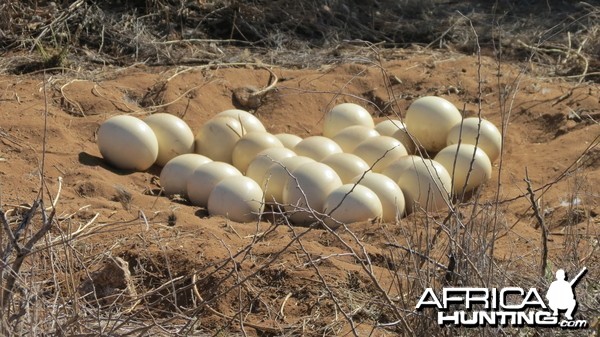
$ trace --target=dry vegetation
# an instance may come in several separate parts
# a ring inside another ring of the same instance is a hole
[[[515,199],[501,199],[503,157],[498,164],[494,197],[484,199],[479,193],[465,201],[455,200],[445,213],[417,212],[402,220],[402,225],[376,223],[331,230],[290,226],[278,207],[262,215],[265,221],[249,226],[222,221],[222,234],[190,253],[179,248],[192,246],[198,235],[216,235],[180,230],[175,213],[153,213],[140,209],[134,220],[98,221],[99,214],[80,209],[72,213],[61,212],[61,180],[49,181],[45,174],[44,150],[39,156],[39,189],[30,202],[16,205],[1,203],[0,222],[0,334],[17,336],[222,335],[294,336],[299,335],[386,335],[429,336],[480,335],[507,336],[577,335],[576,331],[505,328],[450,329],[437,326],[434,311],[415,312],[415,301],[426,287],[461,286],[501,287],[509,285],[547,289],[557,266],[596,268],[577,289],[578,314],[596,325],[585,333],[599,333],[598,214],[592,214],[594,205],[569,202],[562,215],[544,208],[542,196],[557,183],[568,181],[570,200],[598,200],[598,187],[588,186],[585,168],[598,163],[600,133],[555,180],[534,186],[526,175],[526,187]],[[386,80],[389,99],[383,104],[372,103],[388,115],[402,115],[391,88],[393,79],[381,60],[397,55],[397,47],[409,47],[413,50],[453,51],[494,57],[498,64],[498,78],[503,76],[501,64],[520,61],[521,72],[508,80],[510,86],[497,85],[502,130],[512,122],[514,98],[525,73],[571,81],[575,88],[600,80],[600,6],[585,2],[537,1],[404,1],[157,1],[7,1],[0,3],[0,72],[11,74],[81,74],[96,67],[125,67],[135,64],[209,67],[275,64],[299,69],[337,63],[364,63],[378,69]],[[535,221],[540,234],[528,255],[497,257],[495,243],[516,227],[504,214],[515,200],[531,201],[523,216]],[[137,101],[149,111],[162,104],[167,80],[159,82]],[[562,227],[561,254],[548,256],[548,231]],[[130,211],[132,193],[117,185],[114,198]],[[135,238],[117,235],[124,224],[141,227]],[[48,89],[64,95],[63,86],[48,82],[44,75],[42,89],[45,100]],[[226,254],[218,258],[204,258],[202,251],[212,249]],[[333,259],[343,267],[335,275],[327,268]],[[113,240],[99,251],[91,239]],[[89,193],[95,186],[79,185],[79,194]],[[83,111],[65,98],[62,107]],[[274,239],[283,243],[280,250],[269,245]],[[12,139],[1,129],[4,145]],[[590,126],[599,122],[588,114]],[[483,94],[480,86],[477,98],[481,103]],[[12,191],[1,190],[0,198]]]
[[[95,67],[99,64],[123,66],[138,62],[154,65],[170,65],[245,62],[260,59],[266,63],[296,67],[318,66],[325,63],[361,60],[361,52],[353,51],[351,46],[363,46],[367,41],[385,49],[417,45],[422,47],[457,50],[469,53],[476,53],[475,38],[470,24],[476,27],[483,55],[493,55],[504,60],[533,61],[546,76],[569,76],[578,80],[598,80],[600,69],[598,58],[600,51],[600,10],[593,3],[562,1],[460,1],[452,2],[432,0],[307,1],[208,1],[163,0],[55,1],[34,0],[18,1],[7,0],[0,5],[0,46],[5,60],[0,68],[10,72],[25,73],[47,68]]]

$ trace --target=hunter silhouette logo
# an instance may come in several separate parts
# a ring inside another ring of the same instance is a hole
[[[546,297],[548,301],[548,306],[553,310],[553,316],[558,316],[558,310],[566,310],[565,317],[569,320],[573,320],[572,315],[577,305],[574,292],[574,288],[581,278],[587,272],[587,268],[584,267],[577,276],[573,278],[570,282],[566,281],[565,271],[562,269],[557,270],[556,275],[556,281],[552,282],[547,292]]]
[[[574,289],[588,270],[584,267],[575,277],[568,281],[564,269],[556,271],[556,280],[551,283],[546,293],[547,304],[542,298],[536,288],[525,289],[518,287],[490,288],[464,287],[443,288],[441,293],[437,295],[432,288],[426,288],[415,307],[416,311],[421,311],[428,307],[437,309],[437,321],[439,325],[448,325],[469,327],[484,326],[511,326],[558,327],[566,329],[579,329],[588,327],[588,320],[574,320],[573,315],[577,307],[577,303]],[[559,314],[563,310],[565,320],[561,320]]]

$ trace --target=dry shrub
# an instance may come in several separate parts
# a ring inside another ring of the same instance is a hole
[[[544,71],[557,76],[569,76],[576,79],[597,79],[600,68],[596,57],[599,52],[600,8],[584,2],[462,1],[448,3],[442,0],[318,1],[261,1],[257,0],[217,1],[156,0],[148,1],[39,1],[8,1],[0,5],[0,49],[12,56],[35,50],[34,57],[17,57],[4,67],[14,72],[21,73],[86,64],[92,68],[98,64],[127,65],[137,62],[152,64],[171,64],[206,63],[211,61],[236,62],[250,60],[252,55],[262,55],[279,65],[312,66],[344,59],[347,52],[340,46],[351,46],[357,42],[377,43],[380,47],[392,48],[416,45],[476,52],[470,23],[477,29],[482,53],[519,61],[529,59],[543,66]],[[243,50],[251,52],[245,56]]]

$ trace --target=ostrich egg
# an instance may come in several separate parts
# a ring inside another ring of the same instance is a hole
[[[292,150],[285,148],[274,147],[272,148],[266,149],[258,153],[250,163],[246,171],[245,175],[251,178],[257,182],[257,183],[261,184],[264,178],[266,173],[269,168],[273,163],[278,162],[285,158],[297,156]]]
[[[143,120],[154,132],[158,141],[159,149],[156,165],[164,166],[168,161],[182,154],[192,153],[194,150],[194,134],[186,122],[174,115],[166,113],[156,113],[147,117]]]
[[[237,222],[250,222],[258,220],[264,206],[263,199],[263,192],[258,184],[253,180],[244,176],[231,176],[223,179],[216,185],[210,194],[207,207],[210,215],[220,215]]]
[[[212,161],[211,159],[202,155],[191,153],[180,155],[172,159],[162,168],[160,176],[160,182],[166,196],[177,194],[187,197],[187,183],[189,178],[197,167]]]
[[[226,110],[219,113],[214,117],[231,117],[239,121],[246,132],[253,132],[257,131],[262,132],[267,132],[264,126],[260,120],[252,114],[246,111],[242,110],[234,109],[229,109],[231,110]]]
[[[345,103],[334,106],[335,107],[325,114],[324,121],[324,128],[323,135],[330,138],[332,137],[344,128],[354,125],[362,125],[370,128],[374,128],[374,124],[373,119],[367,110],[357,104],[349,103]]]
[[[398,130],[391,136],[396,139],[402,143],[409,154],[414,154],[416,151],[416,146],[413,140],[408,133],[405,127],[401,127],[403,128],[396,129]]]
[[[375,137],[369,138],[362,142],[354,149],[353,153],[363,159],[370,167],[372,166],[374,172],[381,172],[389,165],[398,159],[408,154],[402,143],[394,138],[387,136],[379,136]]]
[[[233,148],[232,157],[233,165],[244,174],[251,161],[255,158],[258,153],[266,149],[273,148],[284,148],[281,142],[272,134],[265,132],[253,131],[255,132],[249,132],[240,138]]]
[[[387,136],[392,136],[398,129],[403,128],[405,127],[403,123],[399,120],[395,119],[385,119],[375,125],[375,129],[380,135]]]
[[[265,191],[265,199],[267,203],[283,203],[283,189],[292,172],[297,168],[302,165],[309,162],[315,162],[313,159],[302,156],[295,156],[281,159],[280,163],[272,163],[267,170],[262,180],[261,186]]]
[[[280,133],[275,135],[281,142],[285,148],[292,149],[302,140],[302,138],[296,135],[287,133]]]
[[[461,113],[452,103],[443,98],[434,96],[427,96],[415,100],[407,109],[405,121],[407,131],[416,139],[417,143],[421,145],[429,152],[437,152],[446,146],[446,140],[451,128],[462,119]]]
[[[284,187],[282,196],[286,211],[288,212],[290,220],[295,224],[306,225],[316,220],[308,209],[309,208],[319,213],[323,212],[324,203],[328,195],[336,188],[342,185],[341,179],[333,169],[323,163],[315,162],[309,162],[300,166],[291,172],[294,178],[290,177],[286,182]]]
[[[196,168],[187,180],[187,191],[188,197],[191,203],[196,206],[206,207],[210,193],[216,184],[227,177],[236,176],[242,176],[241,172],[238,169],[231,165],[226,163],[213,161],[202,165]]]
[[[461,139],[461,144],[470,144],[475,145],[486,153],[492,163],[498,159],[500,155],[502,146],[502,135],[496,126],[492,123],[486,120],[481,119],[481,124],[479,127],[480,119],[476,117],[468,117],[470,118],[465,118],[461,125],[460,121],[452,127],[447,137],[447,145],[457,144]],[[477,141],[477,136],[479,133],[479,138]]]
[[[343,129],[334,136],[332,138],[342,149],[345,152],[351,153],[361,142],[369,138],[376,137],[380,135],[375,129],[371,128],[361,125],[354,125]]]
[[[460,196],[463,191],[469,192],[480,186],[491,178],[492,169],[492,165],[487,155],[483,150],[470,144],[461,144],[460,147],[456,144],[445,147],[437,154],[434,159],[446,168],[452,178],[454,195]]]
[[[143,171],[151,167],[157,159],[159,148],[158,141],[152,129],[148,125],[138,118],[126,115],[119,115],[111,118],[102,123],[97,133],[97,141],[100,153],[104,159],[117,168],[127,170]]]
[[[335,153],[339,153],[343,152],[339,145],[334,141],[328,138],[321,136],[312,136],[304,139],[295,146],[293,150],[298,154],[296,155],[305,156],[313,159],[316,161],[320,161],[324,159],[328,156]]]
[[[382,216],[382,205],[377,195],[372,190],[365,186],[352,184],[345,184],[333,190],[327,197],[324,204],[324,210],[329,216],[324,218],[327,225],[332,228],[338,227],[340,223],[347,224],[374,219]]]
[[[383,174],[371,172],[368,172],[364,175],[357,175],[350,183],[357,183],[371,189],[378,197],[382,205],[383,214],[382,219],[385,222],[392,223],[403,216],[405,212],[405,199],[402,191],[395,181]]]
[[[404,194],[407,212],[413,212],[417,209],[421,208],[427,211],[438,211],[447,207],[452,189],[450,176],[447,170],[439,163],[433,160],[421,158],[417,156],[410,156],[402,160],[400,166],[396,163],[387,169],[384,174],[390,176],[390,170],[396,169],[402,165],[404,169],[400,173],[396,181]]]
[[[349,153],[337,153],[331,155],[327,157],[321,162],[331,167],[337,173],[344,184],[350,183],[353,178],[357,175],[362,174],[366,171],[370,169],[369,165],[365,161],[359,157],[353,154]]]
[[[231,117],[219,117],[210,120],[201,127],[195,138],[195,152],[208,157],[215,161],[219,161],[232,164],[232,154],[235,145],[245,132],[239,121]]]

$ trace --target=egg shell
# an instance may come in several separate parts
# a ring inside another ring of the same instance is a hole
[[[287,133],[280,133],[275,135],[281,142],[284,146],[285,147],[289,149],[293,149],[302,139],[302,138],[296,135]]]
[[[385,120],[381,121],[375,125],[375,129],[380,135],[387,136],[393,136],[393,134],[401,128],[405,128],[405,125],[400,120],[396,119],[383,119]]]
[[[308,208],[317,212],[322,213],[324,208],[324,203],[328,195],[336,188],[342,185],[341,180],[335,171],[327,165],[317,162],[310,162],[301,165],[292,172],[292,176],[287,180],[283,190],[283,200],[290,219],[294,224],[301,225],[307,225],[317,220],[312,215]]]
[[[250,113],[246,111],[237,109],[229,109],[231,110],[226,110],[219,113],[214,117],[231,117],[239,121],[246,132],[267,132],[263,124],[257,117]]]
[[[237,142],[245,132],[238,120],[230,117],[219,117],[210,120],[203,125],[198,132],[195,138],[195,152],[208,157],[215,161],[219,161],[232,164],[232,155],[234,147]]]
[[[247,222],[257,221],[264,208],[263,197],[263,192],[258,184],[253,180],[244,176],[232,176],[221,180],[214,188],[210,194],[208,201],[208,211],[211,216],[220,215],[228,218],[233,221],[242,223]]]
[[[375,129],[371,128],[361,125],[354,125],[349,127],[345,128],[340,131],[334,136],[332,138],[342,149],[345,152],[351,153],[361,142],[369,138],[376,137],[380,135]]]
[[[280,163],[272,163],[271,165],[267,170],[260,185],[265,192],[265,201],[268,203],[283,203],[283,190],[291,174],[295,169],[304,164],[310,162],[316,162],[312,159],[304,156],[295,156],[281,159]]]
[[[421,156],[413,155],[409,155],[404,157],[400,158],[391,164],[386,167],[381,173],[390,178],[396,182],[404,172],[414,165],[414,162],[422,160]]]
[[[434,96],[425,96],[414,101],[407,109],[405,120],[407,131],[416,139],[417,143],[424,147],[428,152],[437,152],[446,146],[447,137],[451,128],[462,119],[460,112],[452,103],[443,98]]]
[[[354,149],[353,153],[364,160],[370,167],[373,167],[373,172],[381,172],[389,165],[398,159],[409,154],[408,153],[402,143],[394,138],[387,136],[379,136],[375,137],[369,138],[362,142]]]
[[[372,190],[365,186],[352,184],[345,184],[333,190],[327,197],[324,204],[324,212],[328,214],[324,221],[330,228],[335,228],[342,224],[348,224],[382,217],[382,205],[378,197]]]
[[[211,159],[202,155],[191,153],[180,155],[172,159],[162,168],[160,176],[160,181],[165,195],[169,196],[177,194],[187,198],[187,185],[189,177],[193,174],[194,170],[200,166],[213,161]]]
[[[475,145],[480,148],[485,152],[492,163],[496,161],[500,155],[502,147],[502,135],[496,126],[488,120],[482,119],[481,120],[477,117],[470,117],[454,125],[449,132],[447,139],[447,145],[457,144],[459,141],[463,144],[468,144]],[[477,141],[477,136],[479,133],[479,138]]]
[[[245,173],[250,163],[256,156],[260,152],[266,149],[273,148],[284,148],[282,143],[272,134],[265,132],[253,131],[255,132],[249,132],[240,138],[233,148],[232,157],[233,165],[240,170],[240,172]]]
[[[491,178],[492,170],[492,165],[488,157],[484,151],[470,144],[454,144],[443,148],[433,159],[443,165],[450,174],[453,184],[453,189],[454,195],[461,196],[463,192],[470,192],[485,183]]]
[[[166,113],[156,113],[147,117],[143,120],[153,131],[158,141],[159,149],[156,164],[160,166],[164,166],[170,160],[180,155],[194,152],[194,135],[192,131],[185,121],[174,115]]]
[[[295,146],[293,150],[298,154],[296,155],[305,156],[313,159],[316,161],[320,161],[324,159],[328,156],[335,153],[339,153],[343,152],[339,145],[331,139],[321,136],[312,136],[304,139]]]
[[[241,172],[236,168],[230,164],[214,161],[202,165],[196,168],[187,180],[187,191],[188,197],[192,205],[203,207],[207,206],[208,201],[210,194],[216,185],[222,180],[228,177],[237,176],[242,176]]]
[[[324,124],[323,135],[330,138],[337,134],[338,132],[347,127],[354,125],[362,125],[370,128],[374,128],[374,124],[372,116],[370,115],[368,111],[359,105],[352,103],[344,103],[335,106],[328,112],[324,115]]]
[[[267,171],[272,164],[276,162],[280,161],[285,158],[296,156],[295,152],[291,150],[286,148],[281,148],[276,147],[272,148],[266,149],[257,154],[249,165],[246,171],[245,175],[256,181],[257,183],[262,184],[264,178]]]
[[[369,165],[365,161],[359,157],[353,154],[349,153],[336,153],[328,156],[321,162],[331,167],[337,173],[344,184],[349,183],[357,175],[361,174],[370,169]]]
[[[371,189],[378,197],[382,205],[383,214],[382,219],[384,222],[393,223],[403,216],[405,213],[405,199],[402,191],[395,181],[380,173],[368,172],[363,176],[362,174],[357,176],[352,179],[351,183],[357,183]]]
[[[402,143],[409,154],[415,154],[416,152],[416,145],[413,140],[408,133],[408,131],[404,128],[400,128],[391,136],[396,139]]]
[[[120,169],[129,170],[144,171],[151,167],[157,159],[159,150],[158,141],[152,129],[145,123],[141,120],[135,117],[126,115],[121,115],[110,118],[102,123],[97,133],[97,143],[102,157],[115,167]]]
[[[402,162],[406,169],[400,173],[396,182],[403,192],[405,197],[406,209],[408,213],[413,212],[418,209],[423,209],[428,212],[433,211],[439,211],[448,207],[449,197],[452,190],[450,175],[444,167],[439,163],[433,160],[421,158],[417,156],[406,157]],[[385,175],[390,170],[398,167],[396,163],[393,167],[389,167],[384,173]]]

